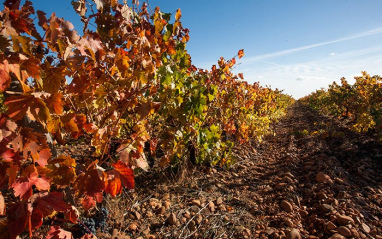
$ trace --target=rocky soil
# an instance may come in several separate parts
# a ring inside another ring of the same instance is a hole
[[[289,239],[310,238],[382,238],[382,147],[373,135],[360,135],[349,130],[343,122],[323,116],[297,103],[291,107],[286,117],[273,125],[274,134],[267,136],[263,142],[240,146],[236,151],[239,159],[230,170],[191,166],[180,173],[172,173],[168,170],[145,173],[136,177],[136,189],[132,191],[125,191],[121,197],[107,199],[105,206],[110,210],[109,233],[97,233],[98,238],[266,238],[285,238]],[[63,150],[73,154],[79,151],[68,148]]]

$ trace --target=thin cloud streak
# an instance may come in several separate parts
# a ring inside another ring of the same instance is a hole
[[[286,50],[267,54],[262,55],[250,58],[249,57],[247,60],[243,60],[247,63],[248,62],[259,61],[280,56],[283,56],[310,49],[335,43],[351,40],[382,33],[382,28],[378,28],[371,30],[352,35],[334,40],[319,43],[305,46]]]

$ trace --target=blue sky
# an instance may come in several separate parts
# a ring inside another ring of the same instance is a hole
[[[188,51],[192,58],[193,65],[203,68],[210,68],[222,56],[228,59],[236,55],[238,50],[244,48],[245,56],[238,63],[235,71],[244,73],[245,80],[251,83],[257,81],[264,85],[269,85],[273,88],[283,89],[297,99],[335,81],[339,82],[341,77],[346,77],[351,83],[354,76],[359,75],[363,69],[372,75],[382,75],[382,19],[380,15],[382,8],[382,1],[378,0],[243,0],[239,1],[217,0],[196,1],[188,0],[150,0],[149,4],[153,10],[157,5],[165,12],[175,12],[179,7],[182,11],[182,18],[183,26],[190,29],[190,40],[187,46]],[[57,15],[73,22],[76,28],[81,32],[81,26],[71,7],[70,0],[32,0],[36,8],[47,12],[48,16],[54,11]]]

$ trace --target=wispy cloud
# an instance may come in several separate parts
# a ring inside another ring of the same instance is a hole
[[[339,81],[341,77],[346,77],[348,81],[352,83],[354,75],[359,75],[361,71],[365,70],[372,75],[378,74],[382,75],[382,44],[364,48],[356,49],[352,48],[345,51],[339,52],[332,56],[329,54],[318,57],[314,56],[296,61],[277,61],[282,63],[278,64],[265,60],[256,61],[256,65],[251,62],[242,64],[237,71],[244,73],[245,80],[252,82],[260,81],[261,85],[269,85],[281,89],[285,89],[285,92],[292,95],[297,98],[301,97],[308,94],[313,91],[322,87],[326,87],[334,81]]]
[[[360,38],[364,37],[378,34],[382,33],[382,28],[378,28],[371,30],[352,35],[345,37],[333,40],[309,45],[296,48],[289,49],[277,52],[270,53],[252,57],[245,60],[244,61],[248,62],[259,61],[276,57],[283,56],[295,53],[302,51],[327,45],[341,42]]]

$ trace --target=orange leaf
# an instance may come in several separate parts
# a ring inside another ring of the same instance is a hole
[[[58,93],[53,93],[47,101],[47,105],[50,111],[53,112],[57,114],[62,114],[63,112],[63,105],[62,98],[63,98],[62,94]]]
[[[238,51],[238,55],[239,59],[243,57],[244,55],[244,49],[242,49]]]
[[[50,119],[50,115],[49,110],[43,100],[35,97],[32,95],[21,95],[19,96],[10,96],[4,104],[8,107],[8,113],[11,118],[16,121],[21,120],[28,112],[28,116],[32,119],[35,119],[43,123]]]
[[[113,168],[120,174],[118,175],[122,182],[125,187],[129,189],[133,189],[135,185],[134,180],[134,173],[132,169],[127,166],[123,162],[119,161],[111,166],[115,167]]]
[[[111,177],[112,178],[108,180],[108,184],[105,190],[105,192],[109,193],[112,197],[114,197],[119,194],[120,194],[122,190],[122,186],[121,179],[117,177],[114,176],[116,175],[110,175]]]

